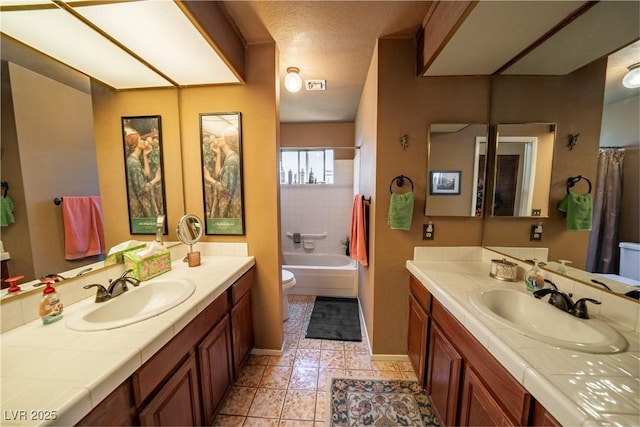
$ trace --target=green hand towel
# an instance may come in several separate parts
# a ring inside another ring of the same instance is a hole
[[[391,194],[391,198],[388,216],[388,223],[391,227],[391,229],[409,230],[411,226],[414,202],[414,196],[413,192],[406,192],[408,193],[397,194],[395,193]]]
[[[14,209],[14,205],[12,200],[9,196],[0,197],[0,226],[7,226],[12,223],[15,223],[14,214],[13,215]]]
[[[568,193],[566,197],[561,201],[558,207],[559,210],[567,213],[567,229],[577,231],[590,231],[592,227],[592,200],[590,194],[577,195],[573,193]]]

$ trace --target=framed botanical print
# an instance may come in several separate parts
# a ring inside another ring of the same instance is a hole
[[[244,235],[242,152],[241,115],[238,111],[229,113],[212,113],[200,114],[200,138],[203,184],[203,196],[205,211],[205,234],[210,235]]]
[[[164,177],[162,171],[163,162],[162,149],[161,116],[132,116],[134,117],[121,117],[124,156],[126,176],[128,209],[129,213],[129,225],[131,234],[156,234],[156,224],[158,216],[166,214],[165,192]],[[167,222],[165,219],[163,234],[168,234]]]

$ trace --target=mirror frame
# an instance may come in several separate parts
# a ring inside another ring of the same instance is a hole
[[[196,244],[202,237],[204,235],[203,224],[200,218],[193,214],[187,214],[182,217],[179,221],[176,229],[176,233],[178,238],[182,243],[190,245]],[[193,237],[190,239],[186,238],[188,233]]]

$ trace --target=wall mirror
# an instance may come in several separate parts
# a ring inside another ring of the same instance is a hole
[[[498,124],[497,128],[496,165],[495,170],[493,200],[491,212],[493,216],[522,217],[549,217],[549,201],[556,128],[555,123],[524,123],[522,124]]]
[[[425,215],[432,216],[481,217],[483,204],[485,199],[484,188],[486,165],[486,153],[488,124],[452,123],[436,123],[429,126],[428,137],[428,158]]]

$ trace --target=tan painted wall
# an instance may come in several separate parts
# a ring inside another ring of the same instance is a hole
[[[16,223],[2,229],[2,238],[6,249],[12,256],[9,265],[11,275],[25,275],[25,281],[51,273],[61,272],[98,260],[98,256],[75,261],[65,261],[65,245],[62,207],[53,203],[54,197],[100,195],[96,167],[96,154],[93,137],[93,126],[90,94],[34,72],[10,62],[8,67],[9,75],[3,75],[3,85],[11,79],[11,87],[7,93],[3,92],[3,130],[2,179],[9,182],[10,188],[8,196],[14,199]],[[8,94],[8,109],[4,111],[4,99]],[[15,135],[6,135],[13,128]]]
[[[363,172],[361,178],[361,190],[369,178],[375,181],[372,230],[374,234],[372,254],[375,264],[360,289],[366,289],[369,295],[373,293],[373,307],[367,309],[373,316],[372,323],[373,352],[377,354],[406,354],[406,334],[408,314],[408,273],[405,267],[406,259],[413,259],[413,247],[426,244],[421,239],[422,224],[431,218],[436,226],[435,240],[430,245],[481,245],[482,221],[477,218],[458,218],[424,217],[427,170],[427,130],[430,123],[464,122],[469,123],[488,123],[489,78],[451,78],[417,79],[415,75],[415,42],[405,39],[384,39],[378,41],[377,115],[371,112],[369,122],[356,124],[363,134],[369,133],[376,146],[375,168]],[[414,181],[415,204],[411,231],[390,230],[386,222],[390,198],[389,185],[392,179],[402,173]],[[399,137],[404,133],[409,134],[409,146],[405,152],[399,143]],[[376,71],[370,69],[368,79],[375,79]]]
[[[279,234],[277,180],[277,136],[278,129],[276,67],[276,50],[273,44],[249,46],[247,53],[247,84],[176,89],[161,89],[114,92],[97,85],[93,86],[94,118],[101,190],[105,204],[105,226],[110,244],[138,237],[129,235],[124,164],[120,120],[122,116],[145,115],[162,115],[164,171],[169,229],[168,240],[175,240],[175,225],[184,213],[193,213],[203,218],[202,180],[200,152],[199,113],[230,112],[242,112],[243,177],[246,236],[205,236],[202,241],[233,242],[247,242],[250,254],[256,257],[257,278],[253,296],[254,323],[256,332],[256,347],[266,349],[280,349],[282,341],[280,287]]]
[[[429,123],[485,123],[558,122],[551,193],[551,206],[556,206],[565,190],[566,178],[579,174],[593,176],[602,109],[605,62],[595,63],[567,78],[501,78],[491,81],[489,77],[455,77],[415,78],[415,44],[412,40],[384,39],[378,42],[378,79],[377,124],[356,122],[356,129],[375,126],[377,131],[368,130],[376,140],[375,195],[375,221],[371,227],[375,234],[373,252],[375,267],[360,288],[367,289],[367,298],[373,293],[373,307],[366,308],[373,316],[372,324],[373,350],[375,354],[404,354],[406,350],[406,327],[408,312],[408,273],[405,267],[406,260],[412,258],[414,246],[453,246],[482,244],[484,227],[484,245],[546,246],[550,248],[550,257],[556,259],[561,252],[575,259],[584,256],[584,249],[576,253],[575,247],[588,237],[588,233],[570,233],[566,231],[564,219],[554,208],[544,224],[546,234],[541,244],[533,245],[528,241],[531,218],[522,219],[427,217],[423,216],[427,173],[426,132]],[[401,173],[414,180],[416,201],[411,231],[391,230],[386,223],[390,195],[388,189],[391,179]],[[421,240],[422,224],[432,219],[436,227],[435,240],[427,242]],[[568,133],[580,133],[585,143],[569,153],[565,142]],[[402,132],[409,134],[409,147],[404,152],[397,141]],[[360,189],[364,188],[365,178],[361,178]],[[376,75],[370,70],[369,79]],[[490,92],[493,98],[490,111]]]
[[[370,208],[370,222],[368,267],[359,266],[358,279],[358,295],[369,340],[373,343],[374,319],[374,288],[372,279],[376,261],[374,250],[376,238],[375,230],[371,229],[372,225],[376,223],[376,209],[377,201],[375,196],[376,186],[375,176],[376,172],[376,159],[377,153],[376,148],[378,109],[377,105],[378,95],[378,47],[376,44],[361,97],[355,121],[355,146],[361,148],[357,154],[354,168],[356,172],[354,178],[356,191],[366,197],[371,197]]]

